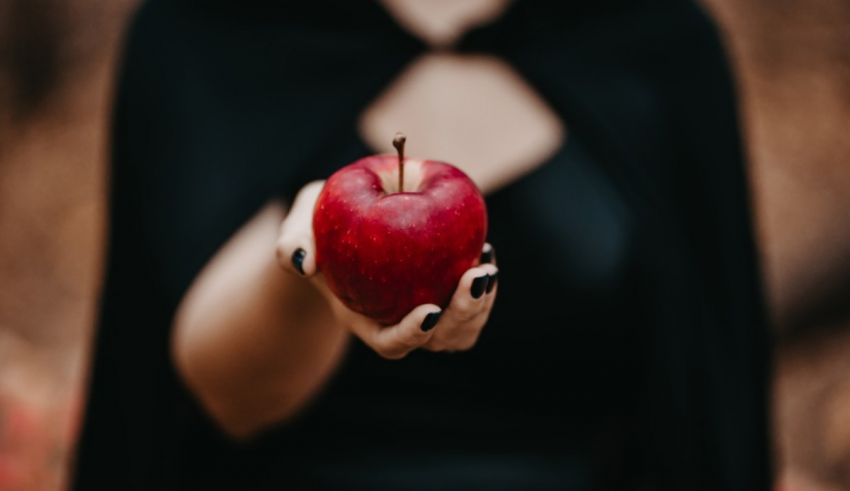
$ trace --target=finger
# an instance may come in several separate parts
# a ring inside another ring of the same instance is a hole
[[[487,304],[487,308],[491,308],[495,296],[494,292],[498,282],[499,270],[491,274],[487,285],[485,289],[485,292],[488,296],[485,301]],[[497,264],[494,246],[489,243],[485,243],[482,249],[482,253],[480,261],[480,264],[491,264],[495,265]]]
[[[490,278],[498,272],[498,268],[491,264],[485,264],[467,270],[461,278],[445,314],[446,324],[451,325],[463,323],[474,318],[485,307],[487,298],[486,291],[490,282]]]
[[[497,271],[490,276],[490,280],[487,287],[485,291],[485,310],[489,313],[495,301],[498,289],[499,277],[499,272]]]
[[[425,345],[430,340],[434,333],[434,328],[440,319],[442,312],[438,306],[431,304],[425,304],[415,308],[395,326],[384,327],[362,316],[361,321],[352,325],[352,331],[381,356],[388,359],[398,359],[402,358],[412,351]]]
[[[477,341],[480,334],[487,322],[491,314],[497,293],[499,272],[497,271],[490,275],[488,285],[485,292],[483,305],[477,314],[469,320],[462,324],[458,324],[453,330],[457,333],[456,337],[451,345],[452,349],[459,350],[463,350],[470,349]],[[446,329],[448,332],[452,329]]]
[[[468,270],[462,277],[450,303],[438,325],[434,336],[425,348],[433,351],[456,350],[465,350],[471,348],[475,343],[489,315],[489,310],[493,304],[493,289],[489,295],[487,289],[496,286],[492,279],[498,275],[498,269],[493,264],[486,264]]]
[[[496,272],[491,274],[487,285],[485,289],[485,310],[489,313],[495,300],[499,276],[498,269]],[[496,265],[497,264],[495,250],[491,243],[485,243],[482,251],[481,262],[482,264],[489,263]]]
[[[479,260],[479,264],[487,264],[491,263],[495,264],[495,251],[493,247],[490,243],[485,243],[482,248],[482,252]]]
[[[303,276],[310,276],[316,273],[315,248],[312,225],[313,212],[316,201],[323,186],[324,181],[314,181],[302,188],[296,197],[290,210],[282,224],[276,248],[277,258],[282,267],[287,270]]]

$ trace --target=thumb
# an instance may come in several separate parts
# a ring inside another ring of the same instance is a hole
[[[278,261],[284,269],[302,276],[312,276],[317,272],[315,246],[312,225],[313,211],[316,203],[325,181],[314,181],[303,187],[299,192],[282,224],[276,247],[276,253]]]

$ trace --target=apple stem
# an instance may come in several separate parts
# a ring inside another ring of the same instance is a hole
[[[399,192],[404,192],[403,183],[404,185],[404,147],[406,140],[405,135],[399,132],[397,132],[393,140],[393,145],[398,153],[399,181]]]

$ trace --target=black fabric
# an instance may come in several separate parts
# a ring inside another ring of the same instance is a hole
[[[766,490],[770,488],[767,407],[769,351],[729,69],[712,26],[692,4],[679,2],[515,3],[498,22],[467,34],[458,50],[496,54],[511,63],[567,122],[569,141],[548,163],[486,199],[500,267],[500,295],[492,317],[475,350],[461,354],[415,353],[401,361],[385,361],[356,342],[335,377],[299,419],[241,446],[222,437],[180,382],[169,359],[170,322],[178,303],[197,273],[223,243],[270,198],[290,199],[300,186],[370,152],[354,132],[358,114],[425,47],[405,32],[376,4],[355,2],[247,3],[152,0],[139,13],[129,36],[115,114],[109,258],[91,394],[77,468],[76,489],[472,489],[657,489]]]

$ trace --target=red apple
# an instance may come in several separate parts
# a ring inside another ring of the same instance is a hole
[[[317,264],[332,292],[349,308],[388,326],[397,323],[417,305],[431,303],[446,307],[462,274],[476,263],[481,253],[487,230],[487,215],[484,201],[477,187],[466,174],[449,164],[437,161],[405,159],[403,153],[404,137],[399,134],[394,141],[399,156],[379,155],[363,158],[339,170],[328,179],[317,201],[313,221]]]

